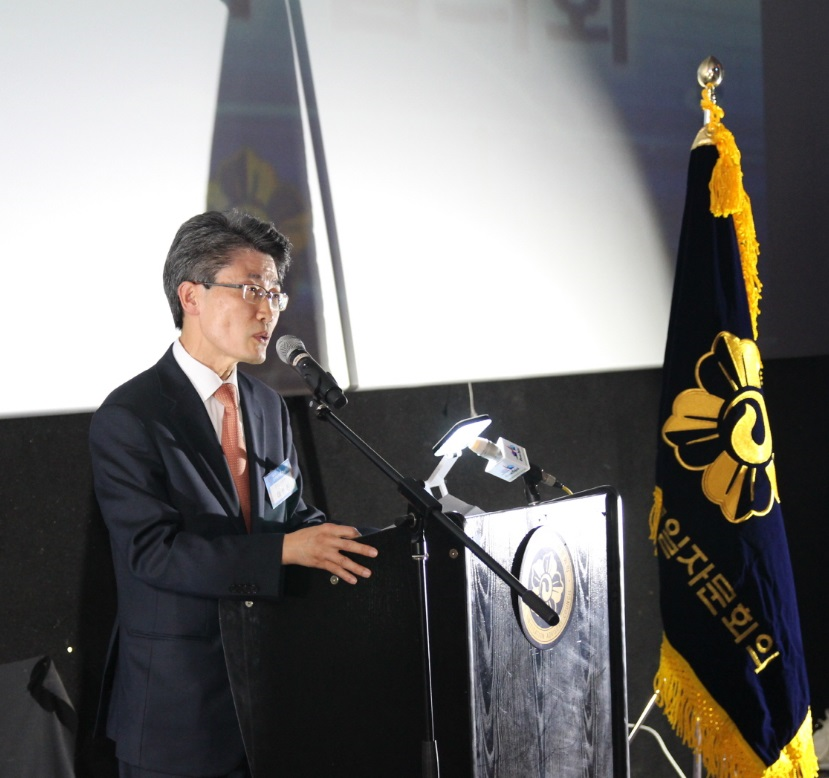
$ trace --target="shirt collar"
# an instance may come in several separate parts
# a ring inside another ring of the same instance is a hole
[[[193,385],[203,402],[207,401],[223,383],[232,383],[236,389],[238,398],[238,391],[237,370],[235,366],[227,380],[223,382],[219,375],[210,368],[201,363],[189,354],[177,338],[173,344],[173,355],[179,365]]]

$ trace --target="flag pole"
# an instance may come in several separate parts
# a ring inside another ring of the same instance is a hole
[[[706,90],[708,99],[712,105],[716,105],[716,89],[722,82],[724,78],[724,68],[720,61],[710,55],[697,68],[697,83]],[[713,141],[710,126],[712,117],[710,108],[703,107],[703,126],[698,133],[692,145],[692,149],[696,148],[701,145],[711,145]]]

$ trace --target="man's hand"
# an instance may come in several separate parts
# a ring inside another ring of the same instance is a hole
[[[370,577],[371,571],[346,556],[342,552],[356,553],[373,558],[377,556],[377,550],[373,547],[353,541],[361,535],[355,527],[329,523],[325,523],[287,533],[284,538],[282,560],[283,564],[293,564],[322,569],[334,574],[350,584],[356,584],[358,576],[364,578]]]

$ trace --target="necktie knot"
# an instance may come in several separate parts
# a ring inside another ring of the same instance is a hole
[[[230,383],[224,383],[215,391],[214,395],[222,404],[227,412],[231,410],[235,411],[238,407],[236,396],[235,386]]]

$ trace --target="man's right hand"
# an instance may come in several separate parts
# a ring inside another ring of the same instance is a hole
[[[282,563],[299,565],[326,570],[350,584],[357,584],[358,577],[365,578],[370,577],[371,571],[343,554],[347,552],[374,558],[378,553],[374,547],[356,542],[354,538],[360,537],[359,531],[351,526],[329,523],[304,528],[285,535],[283,546]]]

